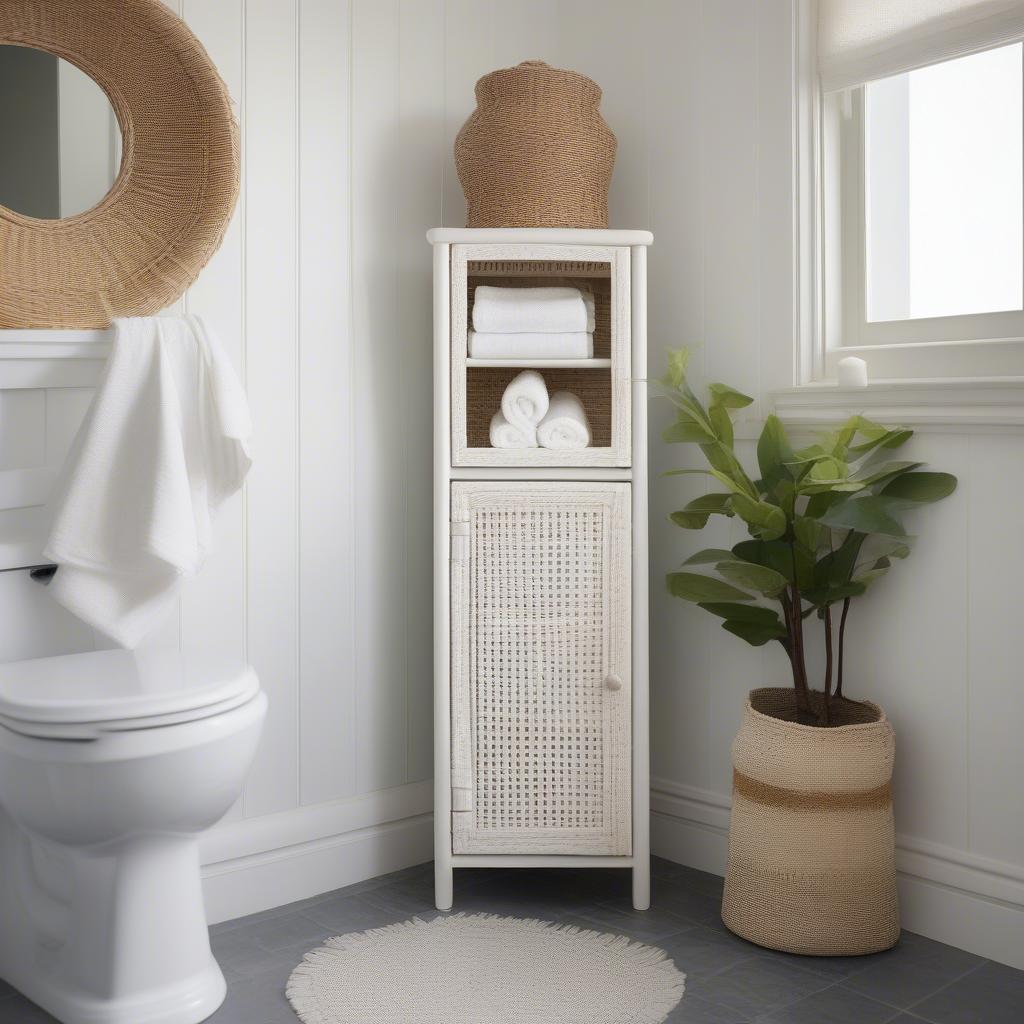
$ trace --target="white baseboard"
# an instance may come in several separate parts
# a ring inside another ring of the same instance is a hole
[[[902,923],[907,929],[1023,970],[1024,966],[1024,868],[995,861],[960,850],[899,835],[896,854]],[[730,800],[724,795],[656,778],[652,782],[652,851],[659,857],[721,875],[726,865]]]
[[[208,918],[212,924],[273,908],[430,860],[433,852],[432,783],[428,781],[376,792],[348,800],[310,806],[256,818],[235,820],[213,830],[201,843],[203,886]]]
[[[428,780],[347,800],[231,822],[212,831],[202,844],[203,882],[209,920],[215,923],[297,901],[432,859],[432,784]],[[897,836],[897,866],[903,924],[907,929],[1024,970],[1024,869],[907,836]],[[659,857],[721,875],[726,863],[730,799],[720,794],[657,778],[652,782],[652,850]]]

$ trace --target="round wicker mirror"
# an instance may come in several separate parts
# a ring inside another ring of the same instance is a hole
[[[120,125],[123,149],[120,171],[110,191],[94,208],[61,220],[37,219],[0,206],[0,328],[83,328],[107,326],[113,317],[149,315],[177,300],[219,247],[237,198],[239,178],[238,132],[227,91],[205,49],[182,21],[157,0],[6,0],[0,6],[0,43],[41,49],[71,62],[97,82],[109,98]]]

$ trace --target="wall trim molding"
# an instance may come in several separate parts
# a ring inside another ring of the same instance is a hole
[[[1024,928],[1024,868],[909,836],[897,835],[896,858],[903,924],[908,929],[1024,970],[1024,952],[1018,939]],[[652,779],[652,848],[655,855],[705,871],[724,874],[731,800],[717,792],[688,786],[663,778]]]
[[[282,906],[432,859],[433,847],[432,782],[423,781],[329,803],[308,806],[264,816],[230,821],[215,829],[202,840],[203,882],[209,920],[214,923]],[[1024,925],[1024,868],[911,836],[897,835],[897,864],[903,922],[908,929],[1024,970],[1024,953],[1018,940]],[[724,794],[655,777],[651,793],[653,853],[669,860],[718,874],[724,873],[731,801]]]
[[[296,808],[289,811],[226,822],[204,837],[200,844],[203,884],[208,918],[213,924],[285,905],[432,859],[433,838],[432,785],[430,781],[413,783],[344,800]]]
[[[880,421],[904,424],[918,428],[1002,432],[1009,429],[1016,433],[1024,426],[1024,378],[938,379],[914,381],[877,381],[863,388],[843,388],[827,383],[815,383],[779,390],[770,395],[776,414],[788,424],[798,426],[832,425],[858,413]]]

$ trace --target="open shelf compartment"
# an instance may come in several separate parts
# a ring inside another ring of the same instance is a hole
[[[452,251],[451,333],[452,353],[452,461],[454,466],[628,466],[630,461],[629,414],[630,359],[629,314],[629,249],[625,247],[594,247],[555,245],[454,245]],[[593,293],[595,302],[594,354],[592,359],[566,360],[562,359],[490,360],[468,358],[468,337],[476,288],[484,284],[517,287],[572,285]],[[568,390],[579,396],[590,422],[594,442],[589,448],[572,451],[557,451],[540,448],[514,450],[490,448],[488,433],[491,417],[499,410],[505,386],[524,368],[535,368],[543,375],[549,391]]]

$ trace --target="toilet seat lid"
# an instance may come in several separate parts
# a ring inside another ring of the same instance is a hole
[[[236,660],[182,654],[176,651],[144,651],[110,650],[75,654],[0,664],[0,718],[24,725],[56,726],[106,723],[120,730],[160,724],[162,717],[182,722],[204,717],[211,709],[237,706],[258,693],[259,681],[251,668]]]

